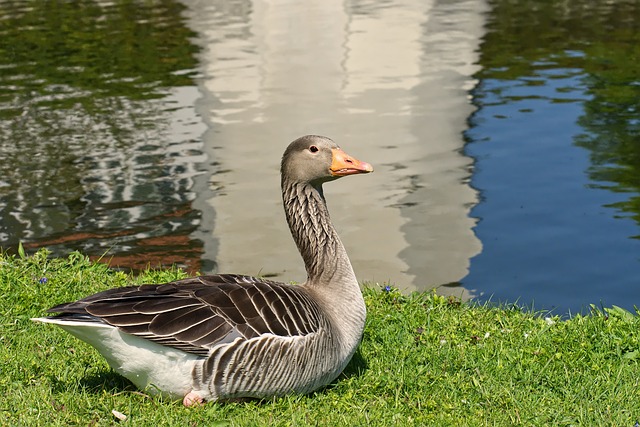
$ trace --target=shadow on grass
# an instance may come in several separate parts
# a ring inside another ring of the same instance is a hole
[[[130,381],[113,371],[109,371],[105,370],[95,374],[87,375],[80,379],[77,385],[79,390],[95,394],[106,391],[112,394],[124,392],[133,392],[138,390]],[[51,376],[52,389],[57,392],[64,392],[73,387],[67,381],[63,381]]]
[[[103,371],[96,374],[89,375],[81,379],[80,386],[86,390],[92,392],[100,392],[104,390],[114,393],[125,391],[137,391],[137,388],[127,379],[113,371]]]
[[[368,365],[366,361],[362,356],[360,349],[359,347],[358,349],[347,366],[346,367],[343,372],[338,378],[338,380],[346,378],[356,377],[361,375],[368,369]]]
[[[343,371],[338,377],[325,387],[321,388],[313,393],[322,393],[326,391],[330,390],[336,387],[342,381],[352,378],[361,376],[368,368],[368,365],[365,359],[363,358],[359,347],[351,360]]]

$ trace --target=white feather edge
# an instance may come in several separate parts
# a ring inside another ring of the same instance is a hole
[[[192,372],[195,364],[201,357],[170,347],[161,345],[145,339],[123,332],[112,326],[102,323],[71,321],[67,321],[53,317],[31,318],[31,321],[55,324],[79,339],[86,342],[95,348],[107,361],[114,371],[128,379],[140,389],[152,394],[161,394],[173,399],[181,399],[192,390]]]

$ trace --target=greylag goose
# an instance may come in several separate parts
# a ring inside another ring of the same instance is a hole
[[[70,303],[61,304],[48,310],[58,315],[33,319],[40,322],[53,323],[96,348],[114,370],[128,379],[140,389],[182,400],[186,406],[212,401],[239,398],[267,398],[293,393],[308,393],[328,384],[338,377],[353,355],[362,337],[366,314],[365,304],[355,275],[344,247],[330,221],[322,189],[323,183],[345,176],[372,172],[372,166],[347,155],[329,138],[318,136],[304,136],[292,142],[282,156],[281,179],[284,210],[294,240],[303,258],[308,278],[302,285],[291,285],[242,275],[222,274],[190,278],[163,284],[150,284],[110,289]]]

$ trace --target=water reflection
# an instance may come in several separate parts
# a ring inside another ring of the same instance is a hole
[[[0,247],[11,248],[22,240],[28,248],[46,247],[61,255],[77,248],[93,256],[107,255],[115,266],[139,268],[148,265],[169,265],[174,262],[199,270],[198,256],[202,251],[202,243],[189,235],[198,226],[200,213],[191,207],[194,198],[193,181],[198,175],[197,164],[204,159],[199,138],[205,128],[193,111],[193,103],[198,94],[192,83],[195,47],[188,41],[193,34],[178,18],[183,6],[171,1],[135,2],[1,2],[0,9],[5,18],[0,23],[0,205]]]
[[[459,280],[467,273],[468,259],[481,249],[467,212],[477,197],[468,184],[471,160],[460,153],[465,120],[472,110],[466,91],[473,86],[477,44],[482,31],[484,3],[473,0],[315,1],[310,2],[249,0],[172,2],[159,0],[144,2],[1,2],[0,41],[0,175],[0,246],[13,249],[22,240],[28,248],[47,247],[60,256],[75,248],[96,257],[106,253],[114,265],[133,268],[177,263],[193,270],[242,272],[303,281],[303,266],[287,230],[281,208],[278,171],[279,159],[286,143],[305,133],[331,135],[351,153],[376,165],[376,174],[326,186],[333,218],[362,280],[390,281],[401,288],[422,289]]]
[[[638,116],[640,101],[640,71],[637,59],[639,42],[640,7],[636,1],[605,2],[551,2],[536,4],[495,0],[487,34],[482,45],[480,83],[473,94],[479,109],[472,119],[467,152],[477,158],[477,169],[472,182],[482,193],[483,201],[472,213],[481,219],[476,231],[485,246],[482,254],[472,260],[470,275],[462,282],[497,300],[515,301],[561,312],[582,310],[591,303],[614,304],[630,308],[640,300],[637,278],[640,273],[639,250],[638,232],[640,180],[640,154]]]
[[[177,263],[198,271],[222,270],[303,280],[302,266],[283,219],[278,184],[278,160],[287,142],[305,133],[331,135],[350,152],[376,165],[375,174],[326,187],[332,215],[361,279],[387,281],[411,289],[458,281],[484,296],[573,310],[598,301],[630,307],[637,299],[640,205],[639,82],[640,7],[636,1],[531,2],[490,0],[491,11],[475,0],[309,1],[140,1],[86,2],[0,2],[0,247],[12,249],[22,240],[29,248],[48,247],[60,256],[75,248],[97,257],[106,252],[116,266],[137,267]],[[475,157],[473,184],[482,194],[482,203],[473,210],[484,249],[472,262],[468,277],[469,258],[480,252],[480,243],[471,230],[476,222],[466,214],[477,198],[468,183],[473,165],[468,155]],[[471,113],[467,150],[461,154],[461,134]],[[486,16],[489,20],[480,50],[480,72],[475,64]],[[475,115],[466,93],[474,86]]]
[[[208,157],[217,159],[223,172],[213,177],[203,212],[203,230],[214,230],[212,235],[203,235],[206,258],[215,258],[218,269],[281,277],[285,280],[304,280],[305,273],[282,216],[278,172],[279,157],[287,143],[301,134],[313,133],[332,136],[351,153],[376,165],[376,174],[326,186],[330,210],[360,278],[376,281],[389,281],[407,289],[424,288],[461,279],[467,272],[468,258],[480,250],[467,213],[476,196],[467,183],[470,161],[459,153],[466,115],[472,112],[464,89],[473,86],[475,50],[482,23],[483,4],[474,1],[426,2],[408,0],[383,3],[362,1],[282,2],[250,1],[188,3],[190,25],[201,36],[203,77],[198,110],[212,126],[204,138]]]

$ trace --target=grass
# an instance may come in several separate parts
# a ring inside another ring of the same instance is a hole
[[[42,315],[53,305],[78,298],[97,291],[134,282],[160,282],[185,277],[180,270],[149,271],[135,278],[108,269],[75,252],[65,259],[50,259],[44,250],[30,256],[0,254],[0,394],[0,425],[15,426],[123,425],[142,426],[456,426],[633,426],[640,417],[640,317],[616,307],[565,320],[541,317],[514,307],[477,306],[425,292],[404,296],[394,290],[364,289],[369,314],[362,345],[343,375],[331,386],[307,396],[294,395],[272,400],[222,404],[211,403],[199,408],[185,408],[178,402],[164,401],[135,390],[126,380],[111,371],[94,349],[54,326],[32,323],[29,318]],[[123,421],[114,416],[113,409],[128,417]]]

